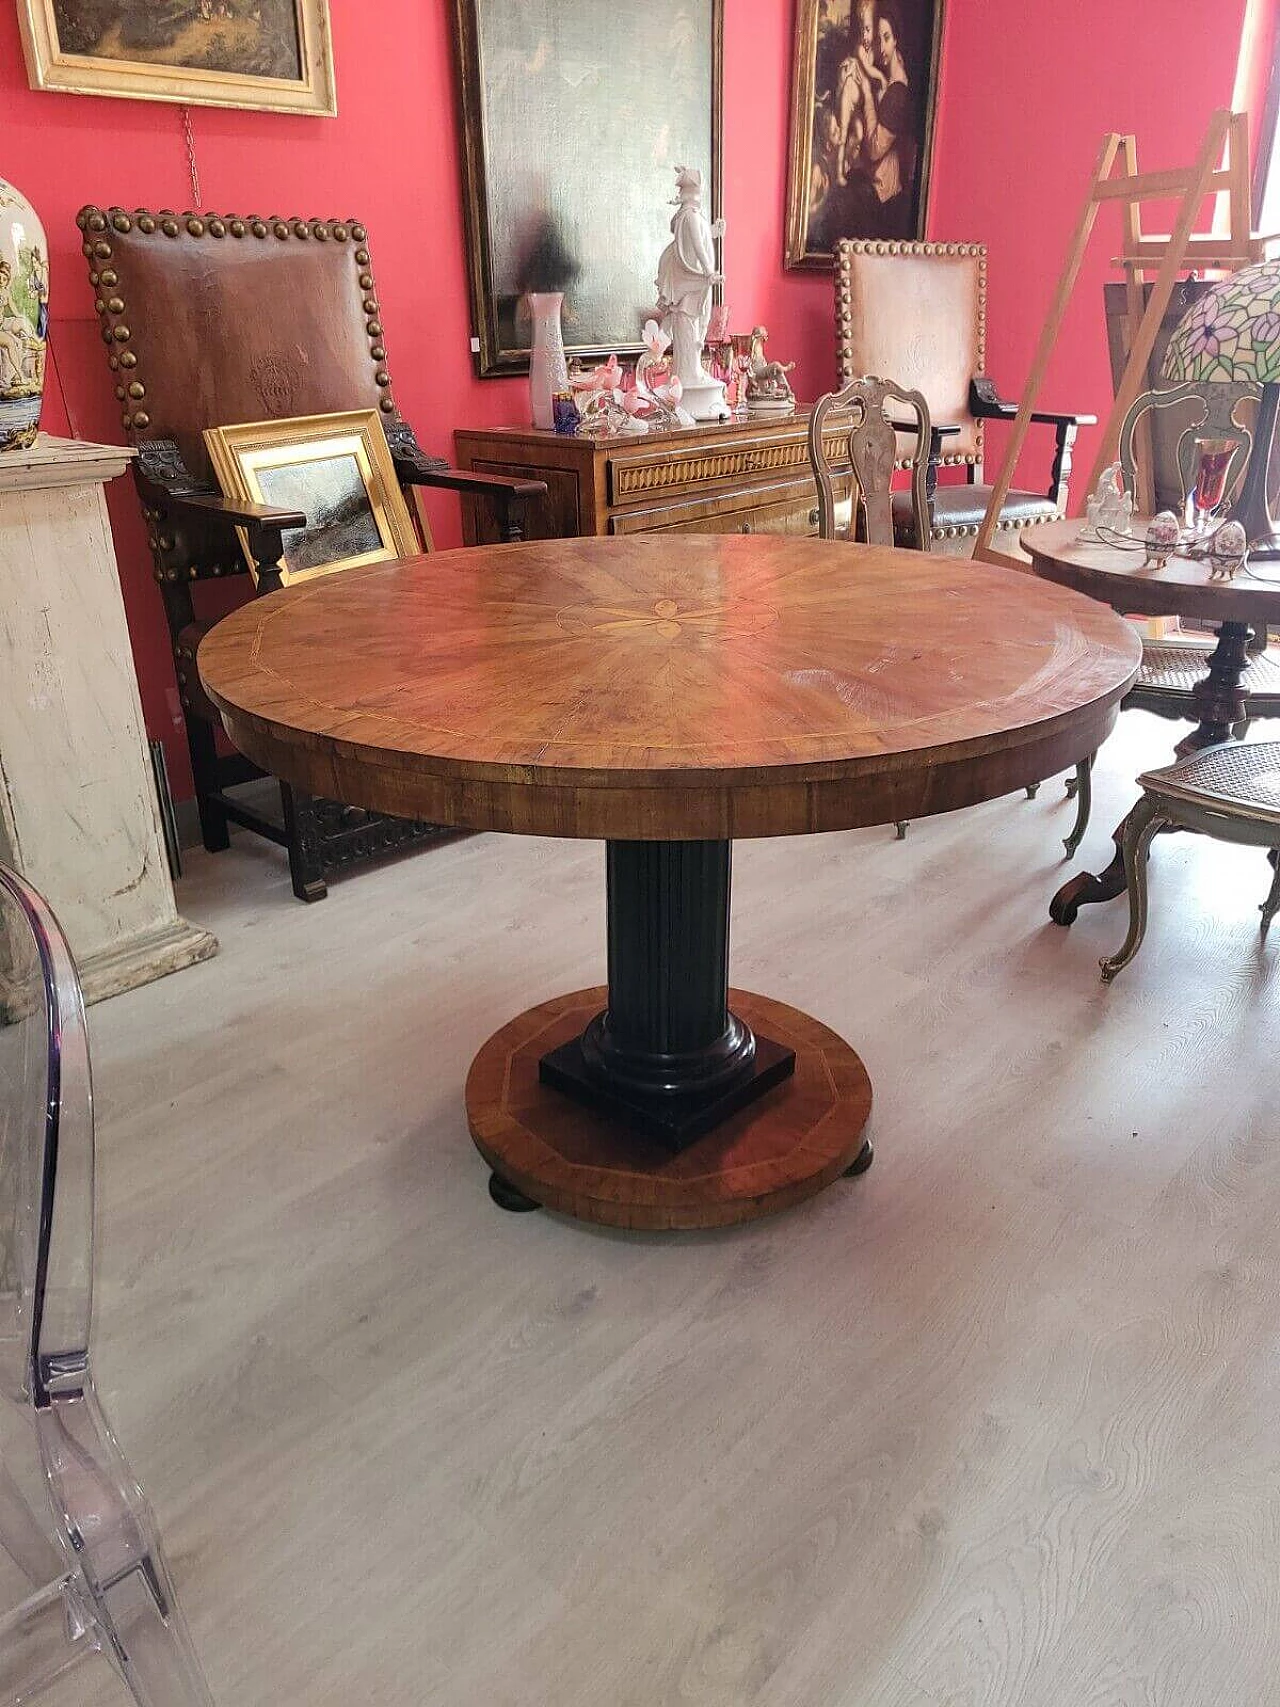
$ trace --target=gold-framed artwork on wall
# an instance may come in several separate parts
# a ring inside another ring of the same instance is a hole
[[[785,251],[786,266],[830,269],[840,239],[919,240],[925,238],[944,18],[944,0],[796,0]]]
[[[643,354],[642,328],[655,300],[655,261],[668,240],[674,168],[684,165],[702,172],[705,211],[713,222],[721,214],[724,0],[651,0],[639,7],[610,0],[451,0],[458,71],[463,215],[467,242],[476,371],[480,378],[528,372],[533,329],[526,298],[529,293],[563,293],[563,338],[569,354],[589,361],[612,353]]]
[[[328,0],[17,0],[30,86],[75,93],[332,116],[337,112]]]
[[[398,480],[377,410],[358,411],[240,424],[204,430],[204,437],[217,479],[226,497],[299,511],[307,516],[306,527],[284,530],[281,578],[284,584],[367,564],[418,554],[422,548]],[[244,529],[239,529],[241,547],[256,580],[256,567]]]

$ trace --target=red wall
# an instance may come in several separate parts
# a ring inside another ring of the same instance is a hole
[[[1102,131],[1136,130],[1145,167],[1189,161],[1213,107],[1231,100],[1244,0],[976,0],[951,0],[944,52],[930,235],[991,244],[989,369],[1011,395],[1027,368]],[[428,448],[448,453],[452,426],[515,422],[524,416],[521,382],[472,378],[455,128],[449,0],[331,0],[340,113],[336,121],[192,108],[204,208],[359,217],[369,225],[398,399]],[[99,439],[121,437],[73,218],[83,201],[186,208],[193,203],[178,107],[30,92],[12,5],[0,5],[0,172],[29,194],[45,222],[52,250],[52,347],[67,410],[55,383],[44,420],[49,431]],[[798,358],[797,391],[813,396],[833,379],[830,282],[822,276],[786,273],[781,267],[793,0],[726,0],[726,294],[736,324],[767,323],[776,355]],[[148,727],[166,739],[176,790],[189,791],[167,639],[130,485],[119,481],[110,496],[125,596]],[[1109,389],[1099,296],[1112,234],[1099,235],[1044,396],[1046,402],[1104,413]],[[438,545],[456,541],[456,511],[447,500],[432,509]],[[1077,465],[1087,471],[1092,451],[1084,441]],[[1252,0],[1271,14],[1278,0]]]
[[[1214,109],[1231,103],[1247,0],[1067,0],[953,0],[943,70],[930,234],[940,237],[985,240],[989,245],[988,368],[1007,396],[1015,397],[1031,363],[1106,131],[1136,133],[1141,170],[1169,169],[1192,163]],[[1041,398],[1043,405],[1105,416],[1112,395],[1101,301],[1103,281],[1120,276],[1108,264],[1118,250],[1122,218],[1117,204],[1101,211]],[[1034,428],[1023,474],[1047,477],[1052,429]],[[1076,454],[1075,497],[1081,502],[1096,449],[1096,432],[1084,430]],[[1168,231],[1175,210],[1155,204],[1143,209],[1144,229]],[[988,467],[998,462],[999,438],[988,438]],[[1262,0],[1267,16],[1274,17],[1276,0]]]

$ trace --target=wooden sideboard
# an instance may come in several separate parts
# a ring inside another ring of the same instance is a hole
[[[567,436],[525,427],[455,432],[456,464],[466,470],[545,480],[548,494],[530,505],[526,525],[527,538],[623,536],[655,531],[814,534],[817,526],[816,493],[807,450],[808,412],[802,410],[786,420],[713,423],[668,432],[622,437]],[[468,544],[497,542],[493,518],[464,496],[464,538]],[[829,435],[827,451],[837,469],[847,468],[847,426],[843,442],[838,431]]]

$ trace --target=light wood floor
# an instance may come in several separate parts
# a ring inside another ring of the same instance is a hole
[[[1069,933],[1046,922],[1070,810],[1056,781],[1033,804],[1018,796],[911,828],[740,846],[736,859],[734,980],[806,1007],[858,1044],[875,1082],[875,1168],[786,1216],[720,1235],[624,1236],[494,1209],[460,1109],[468,1059],[516,1009],[603,977],[603,853],[598,845],[474,837],[339,884],[318,908],[293,903],[277,853],[243,840],[222,858],[193,857],[180,902],[223,943],[217,960],[91,1010],[100,1125],[99,1373],[120,1436],[153,1499],[219,1707],[1219,1707],[1280,1701],[1280,1144],[1277,1133],[1280,940],[1260,951],[1255,924],[1269,874],[1261,855],[1178,837],[1157,848],[1150,937],[1135,965],[1104,990],[1096,964],[1123,936],[1123,903],[1088,911]],[[1168,758],[1176,727],[1130,713],[1100,761],[1089,864],[1101,863],[1138,768]],[[57,1699],[79,1705],[119,1699],[91,1666]]]

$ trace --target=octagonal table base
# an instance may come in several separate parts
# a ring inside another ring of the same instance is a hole
[[[494,1172],[494,1199],[508,1208],[543,1206],[583,1220],[633,1229],[693,1229],[735,1224],[779,1211],[812,1196],[846,1172],[862,1172],[871,1161],[871,1146],[862,1136],[872,1103],[871,1082],[857,1053],[832,1030],[796,1009],[763,996],[730,990],[731,1010],[752,1028],[795,1052],[794,1073],[678,1153],[613,1116],[578,1103],[539,1079],[542,1055],[579,1036],[602,1008],[608,992],[599,986],[554,998],[519,1015],[489,1039],[471,1065],[466,1088],[467,1119],[475,1145]]]

